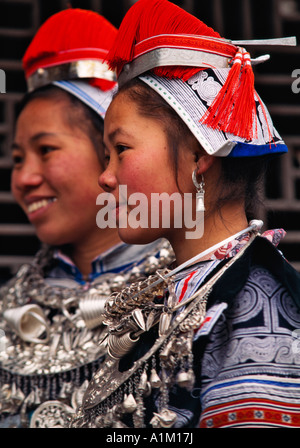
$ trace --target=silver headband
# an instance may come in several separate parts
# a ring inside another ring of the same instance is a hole
[[[109,81],[116,82],[116,76],[114,72],[110,70],[107,64],[99,60],[93,60],[81,60],[43,68],[42,66],[30,76],[27,78],[27,86],[29,92],[38,88],[56,81],[64,80],[71,80],[83,78],[97,78],[104,79]]]

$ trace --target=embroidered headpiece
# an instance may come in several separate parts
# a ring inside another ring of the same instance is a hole
[[[266,60],[269,56],[264,56],[252,61],[248,52],[231,41],[221,38],[219,34],[198,19],[167,0],[139,0],[129,10],[121,23],[115,43],[109,53],[107,59],[111,68],[116,69],[120,86],[137,76],[162,96],[181,117],[206,151],[217,156],[255,156],[269,153],[286,152],[287,148],[274,127],[266,107],[255,90],[252,64]],[[282,42],[289,45],[294,45],[296,41],[292,38]]]

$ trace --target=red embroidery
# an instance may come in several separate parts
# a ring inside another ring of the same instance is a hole
[[[190,280],[197,271],[193,271],[185,280],[184,283],[179,299],[179,303],[181,301],[184,296],[185,293],[187,289],[189,280]]]
[[[209,322],[212,318],[213,317],[206,317],[202,323],[201,324],[199,328],[200,330],[202,328],[205,323]]]
[[[246,400],[242,400],[229,403],[225,405],[215,406],[206,409],[205,414],[209,413],[209,417],[202,417],[199,427],[202,428],[215,428],[235,426],[243,425],[256,426],[265,425],[287,427],[299,427],[300,421],[299,405],[295,404],[291,405],[292,406],[279,402],[272,402],[268,400],[257,400],[253,399],[250,403]]]

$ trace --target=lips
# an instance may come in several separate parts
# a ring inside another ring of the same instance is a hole
[[[54,197],[52,198],[45,198],[33,201],[29,204],[27,205],[27,209],[28,213],[32,213],[40,209],[57,200],[58,199]]]

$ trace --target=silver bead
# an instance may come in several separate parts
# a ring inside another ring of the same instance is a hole
[[[195,378],[194,374],[195,373],[191,370],[186,371],[188,372],[184,371],[179,372],[176,378],[176,381],[179,386],[185,388],[190,389],[193,387]]]
[[[168,250],[164,248],[162,249],[161,249],[159,254],[159,258],[164,260],[169,259],[169,257],[170,255]]]
[[[150,383],[153,388],[160,388],[161,384],[161,380],[157,373],[155,369],[152,369],[151,372],[150,379]]]
[[[152,274],[156,271],[159,266],[159,263],[158,259],[154,256],[150,256],[147,261],[146,265],[145,266],[145,273],[148,274]]]
[[[112,292],[118,291],[124,288],[126,284],[126,282],[125,277],[121,275],[117,275],[112,282],[110,286]]]
[[[126,413],[132,413],[136,410],[137,406],[137,404],[132,394],[128,394],[130,395],[125,395],[125,398],[123,402],[123,408]]]
[[[134,267],[131,271],[129,278],[129,281],[130,283],[136,281],[141,277],[142,277],[142,274],[139,268],[138,267]]]

